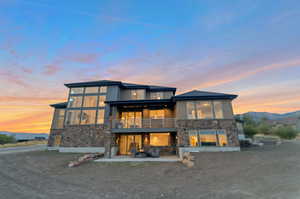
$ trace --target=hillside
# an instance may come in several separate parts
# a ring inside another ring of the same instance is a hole
[[[17,141],[23,140],[27,140],[42,139],[48,139],[48,134],[44,133],[17,133],[4,131],[0,131],[0,134],[8,135],[10,136],[14,136]]]

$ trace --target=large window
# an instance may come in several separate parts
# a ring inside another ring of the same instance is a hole
[[[153,146],[169,146],[170,144],[170,133],[150,133],[150,145]]]
[[[97,106],[97,102],[98,96],[85,96],[84,98],[84,102],[83,107],[95,107]]]
[[[139,112],[122,112],[121,115],[121,119],[123,127],[124,128],[140,128],[142,125],[142,112],[138,111]]]
[[[98,93],[99,89],[99,87],[86,87],[85,89],[85,93]]]
[[[98,111],[97,124],[103,124],[104,122],[104,109],[99,109]]]
[[[107,86],[101,86],[100,89],[100,93],[107,93]]]
[[[191,147],[210,146],[227,146],[228,142],[227,139],[227,135],[226,135],[224,130],[191,130],[189,133],[189,139],[190,145]]]
[[[83,94],[84,88],[71,88],[70,93],[73,94]]]
[[[222,101],[187,101],[186,103],[186,107],[187,119],[210,119],[215,118],[220,119],[224,118],[223,111]]]
[[[100,95],[99,98],[98,106],[100,107],[104,107],[105,105],[106,96],[104,95]]]
[[[62,129],[63,127],[64,117],[65,113],[65,109],[55,109],[53,121],[52,125],[52,129]]]
[[[136,100],[145,99],[145,90],[143,89],[132,89],[131,91],[130,89],[131,98],[132,100]]]
[[[150,99],[164,99],[163,93],[164,94],[163,92],[151,92],[150,95]]]
[[[85,125],[86,123],[86,125],[91,124],[95,124],[96,118],[96,110],[83,110],[81,116],[81,124]]]
[[[164,110],[150,110],[149,113],[149,117],[152,119],[163,119],[165,117]]]
[[[66,120],[66,124],[69,125],[79,125],[80,119],[80,115],[81,111],[79,110],[69,110],[68,112],[67,110]]]
[[[82,105],[82,96],[71,96],[69,100],[68,107],[69,108],[80,108]]]

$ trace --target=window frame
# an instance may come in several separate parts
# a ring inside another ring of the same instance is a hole
[[[190,101],[186,101],[185,108],[185,115],[186,119],[193,120],[203,120],[220,119],[225,119],[224,110],[223,101],[221,100],[188,100]],[[209,103],[211,107],[211,111],[212,117],[210,118],[199,118],[198,116],[198,112],[197,105],[200,103],[204,103],[202,102],[207,102]],[[219,118],[216,117],[215,106],[215,102],[219,102],[221,106],[222,113],[222,117],[221,118],[217,117]],[[189,118],[188,104],[192,104],[193,109],[192,110],[193,113],[191,114],[193,117],[194,118]]]
[[[216,142],[216,146],[212,146],[215,147],[226,147],[228,144],[228,137],[225,129],[201,129],[199,130],[190,130],[188,134],[189,138],[189,147],[212,147],[210,146],[202,146],[201,137],[201,135],[215,135]],[[197,140],[197,144],[196,146],[192,146],[190,142],[190,136],[196,136]],[[226,139],[226,145],[220,144],[220,136],[218,135],[224,135]],[[207,132],[214,132],[214,134],[206,133],[205,134],[205,130]]]

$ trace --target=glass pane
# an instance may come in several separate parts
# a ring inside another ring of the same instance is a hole
[[[149,114],[151,119],[163,119],[165,117],[164,110],[150,110]]]
[[[106,96],[105,95],[101,95],[100,97],[99,95],[99,101],[98,106],[100,107],[104,107],[105,106]]]
[[[56,128],[60,129],[63,128],[64,119],[65,111],[64,109],[58,109],[58,113],[56,123]]]
[[[173,92],[164,92],[164,99],[168,99],[172,97],[173,96]]]
[[[97,124],[103,124],[104,122],[104,109],[99,109],[98,112]]]
[[[187,114],[187,118],[190,119],[196,119],[196,114],[195,109],[194,102],[186,102]]]
[[[135,89],[131,90],[131,98],[132,100],[136,100],[145,99],[145,90],[143,89]]]
[[[80,107],[82,106],[82,96],[71,96],[69,100],[68,106],[69,108]]]
[[[189,136],[190,146],[194,147],[198,146],[198,139],[197,135],[191,135]]]
[[[98,91],[99,87],[86,87],[85,89],[85,93],[98,93]]]
[[[82,106],[87,107],[96,107],[97,105],[97,97],[99,96],[85,96],[84,101],[84,105]]]
[[[83,94],[83,92],[84,88],[71,88],[71,89],[70,93],[73,94]]]
[[[106,93],[107,91],[107,86],[101,86],[100,89],[100,93]]]
[[[217,142],[216,135],[214,134],[200,134],[201,147],[202,146],[217,146]]]
[[[163,93],[164,92],[151,92],[150,95],[150,99],[163,99],[164,98]]]
[[[215,101],[213,102],[214,104],[215,117],[218,119],[220,119],[224,118],[223,115],[223,108],[222,104],[223,105],[222,101]]]
[[[169,143],[170,134],[168,133],[150,133],[150,145],[153,146],[167,146],[171,145]]]
[[[78,125],[80,120],[80,110],[71,110],[67,112],[66,119],[66,124],[69,125]]]
[[[210,101],[203,101],[199,102],[201,101],[197,102],[196,101],[197,117],[199,119],[209,119],[213,118],[212,108],[211,103]]]
[[[227,136],[224,134],[220,134],[218,135],[219,141],[219,145],[222,146],[227,146],[228,142],[227,140]]]
[[[81,124],[95,124],[96,114],[96,110],[84,110],[82,111],[81,120]]]

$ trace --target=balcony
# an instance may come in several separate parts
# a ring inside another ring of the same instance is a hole
[[[114,132],[162,132],[175,131],[175,118],[152,119],[149,118],[131,118],[127,119],[115,119],[111,120],[112,130]]]

